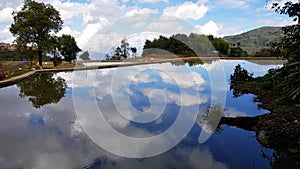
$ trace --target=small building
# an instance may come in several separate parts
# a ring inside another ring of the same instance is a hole
[[[1,42],[0,45],[0,50],[17,51],[15,50],[17,50],[17,46],[16,45],[12,45],[5,43]]]

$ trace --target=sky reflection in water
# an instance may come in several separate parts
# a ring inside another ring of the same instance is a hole
[[[1,96],[0,129],[0,168],[81,168],[85,167],[104,168],[254,168],[268,168],[269,161],[261,157],[261,150],[269,156],[273,151],[260,146],[255,139],[255,133],[241,130],[226,126],[218,133],[214,133],[210,139],[203,144],[199,144],[198,139],[201,129],[197,123],[193,124],[190,133],[175,147],[167,152],[155,157],[139,159],[122,158],[109,153],[96,145],[86,134],[81,127],[74,109],[72,95],[74,89],[78,90],[77,95],[83,104],[96,99],[98,107],[110,125],[120,133],[133,137],[144,138],[160,134],[170,127],[178,117],[179,109],[185,106],[187,110],[204,110],[210,105],[211,97],[210,80],[206,71],[215,67],[214,63],[190,67],[191,72],[185,72],[187,68],[173,65],[169,63],[152,65],[151,69],[141,69],[141,67],[134,67],[118,69],[109,69],[77,72],[75,80],[72,73],[61,73],[54,75],[54,79],[61,77],[66,80],[67,86],[65,96],[57,103],[48,104],[36,109],[27,97],[19,97],[20,90],[16,85],[0,89]],[[226,85],[225,89],[221,87],[219,90],[224,90],[227,94],[225,113],[230,116],[239,115],[249,115],[253,116],[267,112],[266,110],[259,110],[253,101],[254,95],[245,95],[239,98],[234,98]],[[270,68],[277,65],[263,66],[244,61],[222,61],[227,81],[234,67],[238,62],[256,75],[262,75]],[[173,72],[172,76],[177,76],[183,81],[176,81],[165,74],[165,70]],[[116,90],[114,97],[108,84],[115,77],[112,88]],[[136,76],[131,77],[125,76],[131,72],[136,72]],[[195,116],[196,112],[192,111],[184,116]],[[184,93],[182,101],[179,96],[182,88]],[[120,146],[128,151],[129,147],[124,144]],[[120,71],[118,77],[112,76],[116,71]],[[194,80],[190,81],[191,77],[187,77],[192,73]],[[121,107],[116,107],[113,102],[118,103]],[[123,114],[117,114],[119,108]],[[150,118],[154,122],[147,122]],[[185,123],[192,122],[186,119]],[[102,132],[101,137],[106,137]],[[154,147],[146,147],[151,149]]]

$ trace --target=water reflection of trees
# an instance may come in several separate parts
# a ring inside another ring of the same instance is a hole
[[[65,95],[67,85],[66,84],[65,80],[59,77],[55,79],[53,76],[53,73],[39,73],[39,74],[33,77],[34,78],[27,79],[17,85],[20,89],[19,97],[23,98],[28,97],[28,100],[32,103],[35,108],[39,108],[45,105],[53,103],[58,103]]]
[[[190,66],[193,66],[202,65],[203,63],[201,59],[199,58],[194,58],[190,59],[184,59],[170,62],[173,64],[171,65],[182,66],[184,65],[187,64]]]
[[[246,93],[248,93],[247,89],[241,89],[238,84],[241,82],[244,82],[253,80],[253,73],[249,73],[246,69],[242,68],[240,64],[238,64],[235,68],[234,72],[231,76],[230,74],[230,90],[233,91],[233,96],[236,98],[241,96]]]
[[[274,150],[272,154],[265,153],[264,151],[261,151],[261,157],[265,159],[269,162],[269,168],[272,169],[280,169],[284,168],[295,169],[300,167],[299,159],[293,155],[289,154],[284,154],[279,152],[275,150]]]

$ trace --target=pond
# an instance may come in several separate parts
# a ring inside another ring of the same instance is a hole
[[[232,61],[222,60],[204,64],[192,63],[166,63],[116,68],[52,74],[39,74],[16,85],[0,89],[0,168],[44,168],[48,169],[95,168],[212,168],[237,168],[276,168],[284,166],[297,167],[297,162],[287,156],[279,154],[274,150],[265,148],[256,141],[255,133],[224,125],[216,126],[221,115],[230,116],[255,116],[269,112],[258,108],[258,103],[254,102],[255,96],[249,93],[236,98],[229,89],[229,78],[236,65],[240,64],[256,76],[260,76],[266,73],[269,68],[281,67],[281,64],[267,64],[261,65],[247,61]],[[215,73],[215,69],[223,70]]]

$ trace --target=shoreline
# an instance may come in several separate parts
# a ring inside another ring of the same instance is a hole
[[[2,80],[0,80],[0,88],[1,88],[13,85],[19,82],[40,72],[63,72],[74,71],[87,70],[102,69],[109,68],[124,67],[141,65],[162,63],[176,61],[187,60],[200,59],[204,64],[206,61],[223,60],[245,60],[249,61],[254,60],[260,61],[261,60],[282,60],[282,58],[272,57],[200,57],[194,56],[196,57],[182,57],[174,58],[152,57],[145,57],[137,59],[130,60],[126,60],[104,61],[96,60],[82,61],[76,62],[75,66],[71,67],[66,67],[60,68],[58,67],[50,69],[31,70],[28,72],[21,75]],[[113,63],[111,64],[95,66],[84,66],[83,63]],[[124,64],[119,64],[122,62],[131,62]],[[115,63],[118,62],[120,63]]]
[[[268,148],[274,149],[280,152],[298,155],[300,155],[300,125],[297,123],[300,118],[300,114],[298,108],[300,105],[296,106],[281,105],[277,106],[273,104],[277,98],[277,97],[260,88],[254,86],[257,85],[253,83],[256,79],[253,81],[235,83],[237,90],[241,91],[244,95],[250,93],[256,95],[255,102],[260,102],[259,107],[266,109],[270,111],[270,113],[265,114],[252,117],[247,116],[243,117],[222,117],[219,125],[223,125],[223,124],[240,128],[249,131],[254,131],[256,134],[256,138],[260,144]]]

